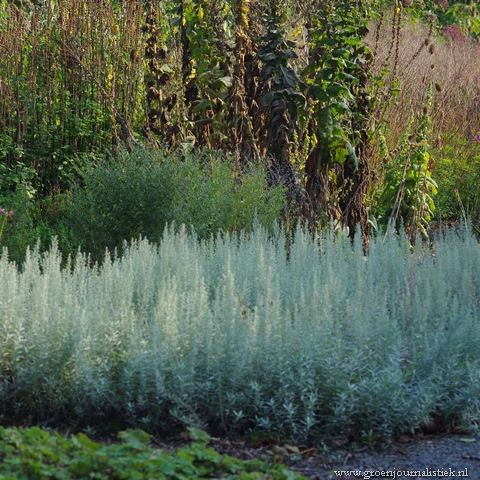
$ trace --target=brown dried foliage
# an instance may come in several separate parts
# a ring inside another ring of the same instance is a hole
[[[432,116],[433,132],[440,138],[455,137],[460,140],[469,139],[480,131],[480,46],[463,39],[457,41],[451,38],[433,38],[430,28],[421,24],[406,24],[400,32],[397,76],[402,90],[397,100],[388,106],[385,113],[385,118],[388,131],[387,141],[390,146],[396,145],[403,134],[412,110],[419,111],[424,103],[426,89],[430,81],[434,83],[436,92]],[[380,34],[377,65],[381,66],[388,53],[390,35],[388,25],[384,25]],[[367,40],[372,46],[376,40],[371,33]],[[436,45],[432,54],[429,50],[432,45]]]

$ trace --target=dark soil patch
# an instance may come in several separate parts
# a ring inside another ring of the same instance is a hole
[[[309,478],[327,479],[340,477],[331,470],[350,470],[365,471],[370,470],[390,472],[395,471],[418,471],[427,473],[427,475],[414,474],[411,478],[430,478],[433,471],[443,470],[443,474],[448,470],[448,477],[454,477],[450,474],[466,470],[470,478],[480,479],[480,438],[468,435],[451,435],[432,436],[421,438],[416,438],[406,443],[397,442],[384,449],[369,450],[369,449],[353,451],[339,449],[330,456],[327,461],[317,463],[317,472],[305,470],[305,475]]]
[[[256,458],[285,463],[290,469],[302,474],[309,479],[326,480],[342,478],[454,478],[453,473],[458,477],[480,480],[480,435],[462,434],[443,434],[412,438],[404,437],[384,448],[379,447],[373,448],[350,445],[346,439],[334,439],[317,448],[307,448],[288,446],[249,446],[241,442],[233,442],[212,438],[212,445],[218,452],[246,460]],[[340,474],[335,471],[353,472],[376,472],[369,475]],[[382,471],[390,474],[380,475]],[[397,472],[397,477],[393,476],[393,472]]]

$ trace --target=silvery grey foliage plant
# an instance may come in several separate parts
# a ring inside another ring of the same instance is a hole
[[[480,420],[480,248],[475,238],[464,229],[436,239],[433,248],[418,241],[414,248],[397,235],[371,240],[368,256],[363,255],[361,240],[352,245],[349,239],[333,232],[313,238],[299,228],[289,243],[280,227],[271,234],[257,224],[252,232],[201,240],[184,228],[168,227],[158,247],[140,239],[125,247],[123,256],[92,269],[87,258],[80,253],[69,268],[61,268],[61,257],[55,245],[43,256],[32,250],[21,269],[8,261],[5,251],[0,260],[0,413],[2,422],[59,420],[87,425],[115,415],[119,422],[160,428],[180,422],[214,431],[243,433],[264,431],[304,442],[324,433],[375,431],[385,435],[412,430],[433,414],[447,422]]]

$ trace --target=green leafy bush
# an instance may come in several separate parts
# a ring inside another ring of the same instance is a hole
[[[264,168],[260,165],[251,163],[239,172],[233,161],[226,158],[222,153],[208,152],[199,156],[187,155],[183,162],[174,162],[174,197],[171,207],[171,219],[180,224],[192,225],[199,238],[207,238],[221,230],[229,232],[251,229],[255,218],[265,227],[272,228],[285,203],[284,191],[283,187],[269,187]]]
[[[438,25],[438,29],[445,31],[445,27],[450,27],[454,25],[461,31],[463,35],[470,35],[474,38],[480,36],[480,13],[477,3],[473,0],[450,1],[446,0],[432,0],[414,1],[411,0],[403,2],[404,6],[412,6],[408,10],[414,18],[423,19],[426,23],[434,19]]]
[[[353,247],[347,237],[331,235],[313,239],[298,229],[286,257],[286,237],[278,230],[271,234],[257,225],[251,234],[218,236],[216,241],[198,241],[197,237],[168,228],[157,247],[144,240],[133,243],[115,263],[107,259],[102,266],[90,270],[83,255],[78,255],[73,269],[61,269],[61,258],[55,246],[43,258],[37,251],[29,252],[21,272],[3,256],[0,260],[0,417],[3,425],[30,422],[65,424],[78,428],[86,425],[139,427],[166,432],[183,424],[216,432],[245,433],[263,432],[300,441],[315,441],[320,434],[373,432],[386,436],[415,429],[431,415],[447,423],[480,421],[480,310],[480,246],[466,230],[436,239],[433,258],[430,245],[417,244],[413,251],[405,238],[392,235],[370,241],[368,257],[363,255],[360,239]]]
[[[289,470],[284,465],[277,463],[273,466],[257,460],[243,461],[219,454],[212,448],[207,446],[210,440],[209,436],[203,432],[192,428],[189,433],[193,440],[191,445],[183,447],[172,453],[167,453],[150,447],[150,436],[141,430],[129,430],[118,433],[121,443],[108,445],[103,445],[90,440],[85,434],[79,434],[68,439],[64,438],[57,433],[53,435],[46,431],[37,427],[29,429],[5,429],[0,426],[0,478],[23,480],[38,478],[69,479],[95,479],[118,478],[127,480],[146,479],[179,479],[216,478],[247,479],[252,480],[264,478],[282,480],[292,480],[305,478]]]
[[[70,226],[66,221],[65,215],[70,198],[70,193],[63,194],[57,193],[42,200],[35,201],[21,184],[16,187],[16,192],[8,194],[0,199],[0,207],[4,208],[6,212],[14,212],[8,219],[4,218],[3,228],[0,220],[0,248],[7,248],[9,259],[20,265],[24,262],[26,253],[28,247],[33,248],[38,241],[41,252],[47,250],[51,243],[52,237],[56,236],[64,256],[77,254],[78,243]]]
[[[443,219],[460,218],[470,218],[476,225],[480,220],[480,192],[478,187],[480,183],[480,137],[476,135],[473,139],[465,140],[457,139],[450,142],[446,140],[446,145],[439,154],[436,168],[437,172],[438,182],[442,187],[438,197],[438,206],[439,214]]]
[[[283,189],[279,187],[269,188],[263,167],[252,165],[243,172],[236,172],[234,164],[223,156],[212,152],[200,154],[188,153],[183,159],[175,153],[165,157],[162,153],[138,149],[132,154],[107,161],[87,170],[84,176],[84,186],[75,188],[68,210],[67,216],[82,248],[96,259],[101,258],[106,248],[121,251],[123,242],[142,236],[154,242],[158,242],[167,223],[185,224],[193,227],[199,237],[206,238],[220,230],[235,231],[251,227],[256,216],[261,224],[271,227],[282,209],[284,202]]]
[[[173,195],[172,174],[167,164],[162,164],[157,155],[139,149],[132,155],[127,155],[103,161],[97,165],[85,169],[83,177],[83,186],[78,185],[74,189],[66,214],[67,220],[75,233],[79,246],[92,255],[95,260],[102,257],[106,249],[121,251],[123,242],[142,235],[152,241],[159,239],[167,222],[172,220],[169,214]]]
[[[35,243],[34,222],[34,202],[25,189],[19,184],[17,186],[16,193],[10,193],[0,198],[0,208],[2,208],[7,212],[13,212],[12,216],[8,218],[0,218],[0,251],[4,248],[8,249],[9,258],[13,261],[20,263],[24,261],[27,247]]]

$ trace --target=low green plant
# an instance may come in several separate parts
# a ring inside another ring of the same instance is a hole
[[[55,192],[54,194],[36,202],[34,209],[35,216],[34,221],[34,228],[35,242],[39,242],[41,252],[48,250],[54,237],[56,238],[65,260],[68,255],[75,256],[79,247],[79,243],[72,228],[67,216],[72,195],[71,192]],[[32,243],[31,247],[35,246]]]
[[[170,453],[150,447],[150,436],[141,430],[126,430],[117,434],[122,443],[103,445],[93,441],[81,433],[66,439],[57,433],[53,434],[38,427],[28,429],[4,428],[0,427],[0,477],[5,479],[28,480],[36,478],[71,479],[97,479],[116,478],[128,480],[145,479],[159,480],[174,479],[224,478],[252,480],[266,478],[274,480],[299,480],[305,478],[290,471],[282,464],[276,463],[272,466],[265,462],[256,460],[244,461],[217,453],[213,448],[207,446],[211,439],[205,432],[192,428],[188,429],[193,443]]]
[[[51,243],[52,237],[56,236],[65,258],[69,255],[75,255],[78,248],[78,244],[70,227],[65,218],[66,207],[70,199],[70,194],[57,193],[42,200],[36,200],[30,196],[29,192],[18,185],[15,193],[5,196],[4,201],[0,200],[0,204],[4,204],[9,207],[4,209],[8,214],[0,222],[0,246],[7,249],[9,259],[21,265],[25,259],[27,248],[33,248],[38,241],[40,252],[48,249]]]
[[[36,189],[33,187],[32,183],[35,173],[34,169],[27,166],[22,162],[18,162],[13,166],[7,166],[2,157],[3,150],[0,145],[0,160],[3,160],[0,164],[0,196],[7,196],[16,190],[17,185],[26,193],[29,198],[33,198],[36,193]],[[0,137],[0,142],[2,141],[2,137]]]

